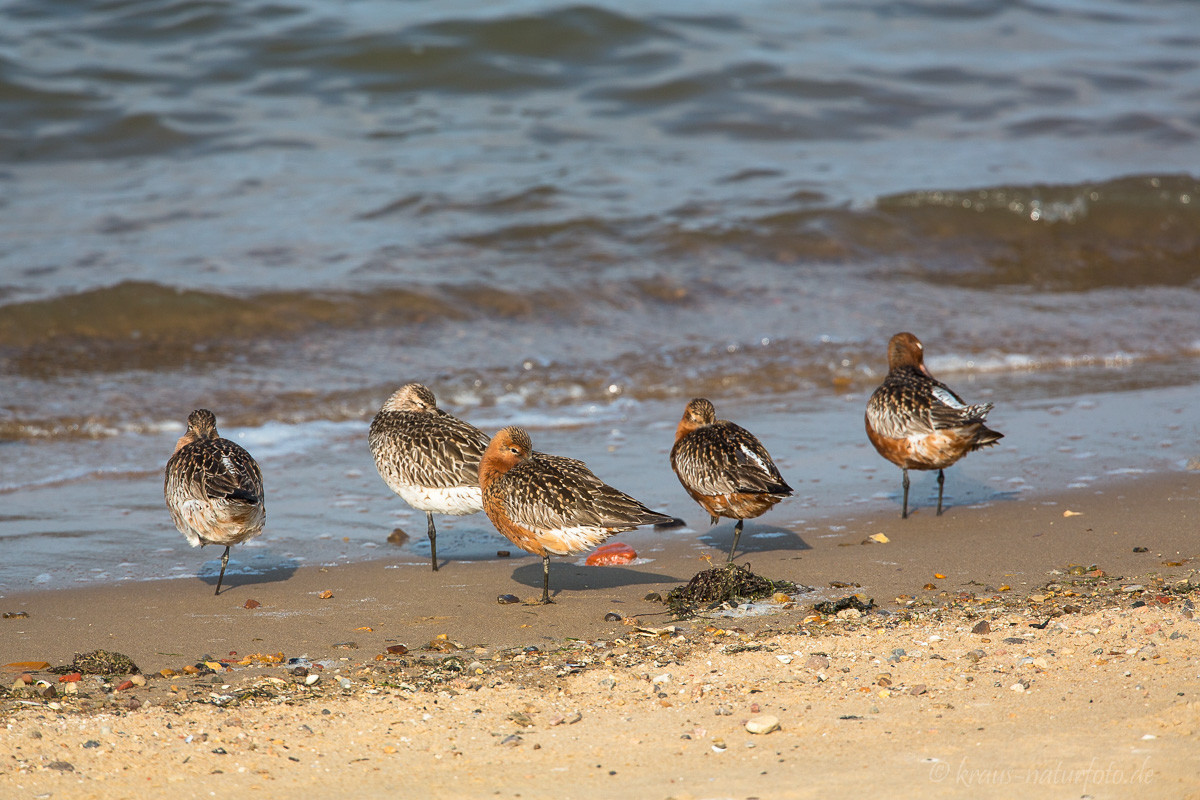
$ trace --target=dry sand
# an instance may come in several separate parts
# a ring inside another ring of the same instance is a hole
[[[540,562],[531,558],[391,569],[383,562],[301,571],[283,578],[236,576],[219,598],[199,579],[3,596],[0,626],[0,662],[70,663],[74,654],[100,648],[129,655],[149,680],[117,691],[127,676],[84,676],[73,695],[46,669],[29,673],[55,686],[55,697],[42,697],[36,684],[0,696],[8,732],[0,741],[0,797],[210,797],[262,791],[264,796],[761,798],[860,795],[943,797],[1200,797],[1200,631],[1194,618],[1200,490],[1195,473],[1181,473],[1033,499],[951,508],[939,519],[927,508],[903,522],[892,508],[845,521],[841,536],[804,541],[798,534],[754,540],[740,561],[762,574],[820,588],[766,615],[673,620],[646,593],[665,592],[707,566],[694,548],[651,531],[623,537],[654,560],[629,567],[587,568],[559,559],[551,566],[556,605],[496,604],[499,593],[534,598],[540,589]],[[857,593],[878,605],[862,616],[816,614],[812,601]],[[779,730],[751,734],[747,721],[777,717]],[[719,560],[731,526],[724,524],[708,552]],[[746,525],[748,534],[770,528],[769,519]]]

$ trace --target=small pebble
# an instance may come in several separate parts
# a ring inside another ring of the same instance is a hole
[[[780,729],[780,722],[778,718],[772,715],[761,715],[748,720],[745,725],[746,730],[753,734],[767,734]]]
[[[983,635],[991,632],[991,628],[990,624],[986,619],[977,623],[972,629],[972,634]]]
[[[386,652],[393,655],[402,655],[407,654],[408,648],[402,644],[397,644],[395,645],[391,645],[386,648]]]
[[[830,660],[826,655],[814,654],[809,657],[805,663],[805,667],[810,670],[819,671],[828,669],[830,665]]]
[[[604,621],[609,622],[617,622],[622,620],[622,616],[614,612],[609,612],[604,616]]]
[[[308,686],[311,686],[315,684],[320,680],[320,676],[317,674],[310,674],[305,677],[304,683]]]
[[[497,602],[500,604],[514,604],[520,602],[519,597],[511,594],[503,594],[497,597]]]
[[[500,558],[507,558],[511,556],[511,552],[507,550],[498,550],[496,555]]]

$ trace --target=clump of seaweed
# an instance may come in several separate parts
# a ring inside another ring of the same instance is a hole
[[[772,580],[754,573],[746,566],[728,563],[698,573],[686,585],[677,587],[669,592],[664,601],[677,618],[691,616],[702,611],[711,610],[727,603],[731,605],[758,600],[778,593],[793,594],[807,590],[787,580]]]
[[[814,610],[821,614],[835,615],[847,609],[852,609],[861,613],[866,613],[876,606],[873,599],[864,602],[858,595],[852,595],[838,599],[814,604]]]
[[[84,674],[94,674],[107,676],[114,675],[139,674],[140,670],[134,662],[127,656],[118,652],[110,652],[102,650],[97,650],[82,654],[76,654],[71,665],[51,668],[47,671],[57,674],[67,674],[73,672]]]

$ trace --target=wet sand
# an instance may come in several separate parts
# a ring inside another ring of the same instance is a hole
[[[696,547],[652,529],[621,537],[653,560],[625,567],[584,567],[562,558],[552,562],[553,606],[496,603],[500,593],[533,600],[540,589],[540,561],[531,557],[391,568],[384,562],[299,570],[285,577],[235,575],[219,597],[199,578],[3,596],[4,618],[0,662],[69,663],[75,654],[101,648],[129,655],[148,678],[146,685],[112,691],[127,677],[84,676],[73,696],[46,670],[30,674],[55,684],[57,698],[39,697],[34,686],[2,697],[9,733],[0,746],[0,782],[6,796],[128,797],[150,790],[186,797],[248,790],[344,792],[350,780],[359,796],[393,795],[402,784],[430,796],[649,797],[793,797],[870,786],[909,796],[1011,796],[1016,784],[1024,796],[1187,796],[1200,772],[1197,627],[1192,615],[1200,499],[1196,472],[1182,472],[976,507],[950,507],[940,519],[924,505],[906,522],[891,508],[839,521],[837,534],[808,539],[763,520],[749,522],[740,561],[759,573],[816,587],[768,615],[674,621],[647,593],[668,591],[724,556],[733,526],[723,522]],[[812,602],[854,594],[875,600],[877,608],[856,619],[815,613]],[[763,714],[779,718],[780,731],[748,734],[745,721]],[[225,662],[216,675],[201,662]],[[971,633],[985,619],[991,631]]]

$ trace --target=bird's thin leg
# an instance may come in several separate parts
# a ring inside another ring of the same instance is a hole
[[[219,595],[223,579],[224,573],[225,573],[229,557],[230,550],[230,546],[226,546],[223,554],[220,573],[216,588],[215,595]]]
[[[735,525],[734,531],[735,533],[733,542],[727,563],[732,563],[742,531],[744,523],[744,520],[738,519]]]
[[[937,481],[939,488],[937,512],[938,516],[942,515],[943,509],[943,498],[944,476],[944,470],[940,469],[939,470]]]
[[[902,518],[907,519],[908,514],[907,509],[910,481],[907,468],[906,467],[903,471],[902,487],[903,485],[903,503]]]
[[[543,570],[544,574],[542,604],[549,604],[553,603],[549,596],[549,569],[550,561],[548,555],[543,555]]]
[[[438,564],[436,552],[436,530],[433,517],[432,512],[427,511],[427,534],[430,542],[432,567],[432,571],[438,571]]]

